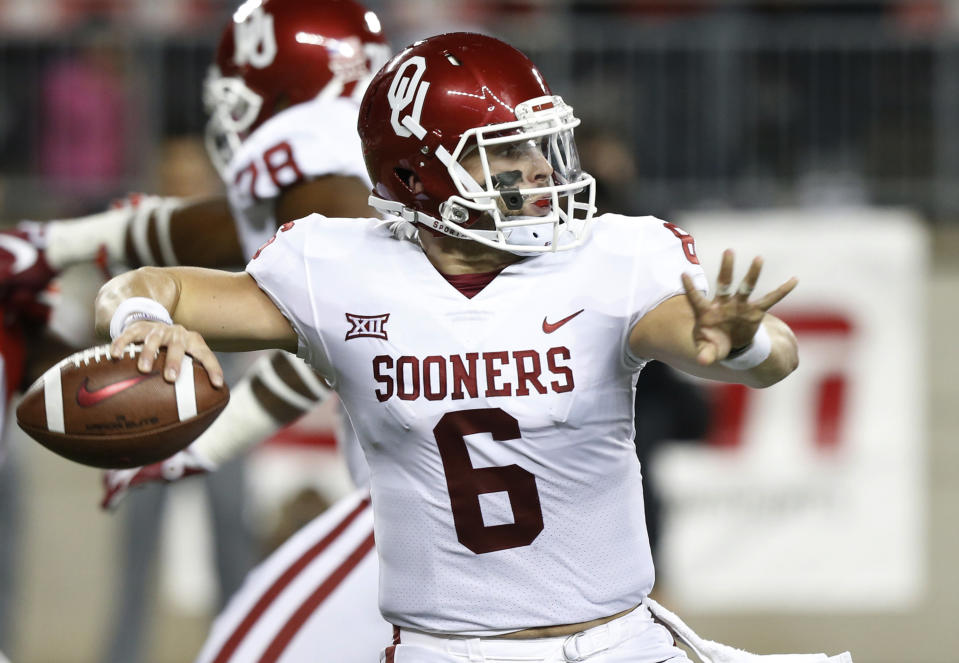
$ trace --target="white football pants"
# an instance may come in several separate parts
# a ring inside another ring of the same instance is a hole
[[[640,606],[628,614],[606,623],[572,635],[522,640],[518,639],[456,637],[442,637],[404,629],[399,631],[399,643],[387,648],[380,656],[380,663],[569,663],[581,661],[591,663],[691,663],[683,651],[674,646],[673,637],[665,627],[653,621],[650,613],[645,606]]]

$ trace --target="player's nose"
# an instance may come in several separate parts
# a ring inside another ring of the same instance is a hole
[[[536,151],[532,156],[527,175],[529,181],[537,185],[541,186],[549,182],[553,171],[553,169],[548,159],[541,152]]]

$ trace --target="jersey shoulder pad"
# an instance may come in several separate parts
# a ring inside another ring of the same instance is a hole
[[[673,224],[653,216],[631,217],[622,215],[609,214],[598,217],[594,230],[594,239],[604,256],[610,261],[629,262],[629,302],[628,306],[632,324],[663,301],[684,292],[681,277],[683,273],[689,274],[698,290],[707,291],[707,281],[699,261],[692,236]]]
[[[604,214],[596,218],[592,232],[592,239],[605,250],[625,255],[634,256],[639,252],[655,251],[675,242],[676,237],[669,228],[673,226],[667,222],[654,216],[630,216],[615,214]]]

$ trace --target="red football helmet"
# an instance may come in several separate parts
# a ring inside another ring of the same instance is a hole
[[[436,233],[475,240],[486,245],[519,253],[563,250],[582,244],[594,213],[594,179],[581,170],[572,131],[579,123],[572,109],[550,91],[539,71],[525,55],[499,40],[479,34],[453,33],[418,41],[395,56],[372,80],[362,101],[358,126],[368,170],[375,188],[370,204]],[[512,171],[510,165],[526,163],[538,169],[535,179],[519,165]]]
[[[350,96],[359,101],[371,77],[390,55],[377,15],[352,0],[247,0],[235,11],[220,40],[215,61],[204,85],[204,103],[210,117],[207,128],[207,147],[215,166],[221,173],[244,138],[266,120],[286,107],[310,100],[321,94],[331,97]]]

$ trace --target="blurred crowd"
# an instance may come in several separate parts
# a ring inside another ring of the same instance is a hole
[[[530,15],[542,12],[562,12],[571,20],[578,14],[612,14],[653,19],[660,19],[726,11],[774,15],[823,13],[883,17],[915,25],[942,26],[959,19],[959,11],[950,0],[450,0],[439,2],[415,0],[401,3],[393,10],[386,1],[370,2],[371,8],[422,23],[427,22],[438,13],[464,20],[480,20],[507,15]],[[221,18],[237,4],[229,0],[166,0],[160,3],[149,0],[0,0],[0,30],[7,33],[34,34],[53,33],[74,27],[95,15],[147,32],[189,31],[219,25]]]
[[[602,132],[581,139],[590,154],[604,154],[615,141],[634,156],[635,173],[606,163],[595,166],[633,180],[630,204],[664,216],[679,207],[844,204],[889,204],[914,206],[936,221],[959,217],[959,203],[948,184],[959,175],[959,160],[942,147],[959,132],[954,77],[959,4],[945,0],[829,1],[797,0],[569,0],[553,2],[542,0],[378,0],[368,3],[382,18],[397,45],[448,29],[471,29],[502,37],[526,49],[584,116],[602,115]],[[109,200],[157,184],[160,145],[170,137],[201,134],[205,116],[200,95],[184,93],[200,89],[222,23],[237,4],[226,0],[0,0],[0,185],[19,194],[6,197],[0,215],[7,219],[74,215],[99,209]],[[835,18],[853,22],[849,29],[837,25]]]

